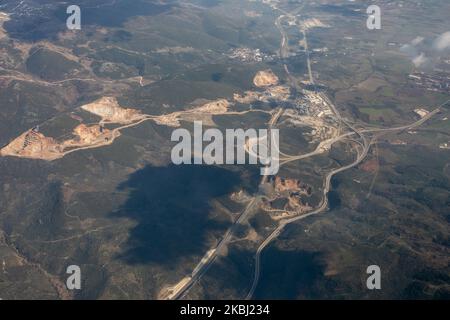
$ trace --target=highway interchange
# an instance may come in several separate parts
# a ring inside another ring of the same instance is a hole
[[[441,107],[447,104],[450,100],[446,102],[415,123],[399,127],[389,128],[358,129],[347,120],[342,117],[334,104],[325,93],[320,93],[320,97],[328,104],[336,119],[342,126],[347,127],[346,132],[330,139],[321,142],[314,151],[306,154],[280,158],[280,166],[295,161],[306,159],[323,153],[330,149],[332,145],[352,137],[357,144],[355,160],[350,164],[333,170],[327,173],[324,178],[322,197],[319,207],[308,213],[279,221],[278,227],[259,245],[254,257],[255,265],[252,285],[247,294],[246,299],[252,298],[258,285],[261,271],[261,255],[265,248],[279,236],[287,225],[297,222],[324,212],[328,209],[329,202],[328,195],[333,177],[358,165],[366,158],[371,147],[381,135],[412,129],[421,125],[441,111]],[[264,197],[263,193],[259,192],[252,197],[244,210],[238,217],[215,248],[209,251],[195,268],[189,278],[176,292],[171,295],[171,299],[183,299],[189,291],[201,278],[215,261],[220,253],[230,242],[237,227],[248,219],[259,207]],[[286,58],[289,51],[287,34],[282,25],[282,20],[286,17],[297,20],[302,7],[291,14],[272,5],[273,9],[283,13],[276,19],[275,24],[282,36],[279,55],[281,59]],[[305,49],[310,83],[314,85],[314,78],[312,72],[306,30],[302,29],[305,43]],[[278,121],[283,113],[283,109],[279,108],[273,112],[268,125],[270,130],[276,127]],[[291,74],[287,65],[285,63],[284,68],[292,87],[298,88],[298,79]],[[262,185],[267,182],[268,176],[263,176],[260,183]]]

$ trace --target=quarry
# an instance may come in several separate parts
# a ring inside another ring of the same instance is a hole
[[[70,138],[58,140],[58,139],[46,136],[40,132],[38,126],[27,131],[15,139],[2,149],[0,151],[0,156],[11,156],[52,161],[63,157],[68,154],[78,150],[103,146],[113,143],[115,139],[120,136],[120,130],[126,127],[140,123],[140,121],[146,120],[146,116],[141,114],[138,110],[120,107],[116,99],[112,97],[105,97],[88,104],[81,106],[81,109],[87,111],[100,117],[101,121],[97,124],[93,124],[87,125],[82,123],[75,127]],[[105,127],[105,123],[123,124],[124,126],[111,130]]]
[[[229,109],[235,104],[224,98],[213,100],[197,99],[185,110],[159,115],[149,115],[143,113],[138,109],[121,106],[115,96],[105,96],[79,107],[79,110],[87,112],[98,117],[97,123],[86,124],[82,117],[72,113],[71,118],[81,123],[72,129],[71,135],[58,138],[50,137],[39,131],[39,126],[26,131],[0,150],[0,156],[10,156],[51,161],[62,158],[66,155],[80,150],[96,148],[112,144],[121,134],[122,129],[133,127],[145,121],[152,120],[155,124],[176,128],[181,126],[180,120],[191,122],[200,121],[209,126],[215,126],[212,116],[230,114],[244,114],[251,111],[236,112]],[[279,78],[269,69],[257,72],[253,79],[254,85],[263,91],[246,91],[244,95],[234,94],[234,101],[247,104],[257,101],[267,102],[274,101],[287,101],[291,93],[289,86],[279,85]],[[113,128],[107,128],[106,125],[121,125]]]
[[[89,126],[81,124],[73,130],[73,138],[62,141],[58,141],[54,138],[48,137],[41,133],[35,128],[27,131],[14,140],[0,151],[0,156],[13,156],[25,158],[47,160],[51,161],[61,158],[68,153],[74,151],[74,148],[83,148],[94,145],[104,145],[113,140],[113,132],[98,125]]]
[[[104,97],[89,104],[84,105],[80,108],[98,116],[102,118],[101,123],[109,123],[128,124],[146,117],[139,111],[134,109],[126,108],[121,107],[117,101],[117,99],[113,97]]]
[[[268,70],[260,71],[256,74],[253,80],[253,84],[257,87],[265,91],[259,91],[247,90],[242,94],[234,93],[233,98],[236,102],[244,104],[249,104],[258,101],[267,103],[273,100],[280,101],[286,101],[290,98],[291,90],[289,86],[283,85],[279,85],[279,78],[272,72],[269,68]]]
[[[95,124],[89,124],[81,123],[72,130],[72,137],[63,139],[48,137],[39,131],[39,125],[25,132],[11,142],[0,150],[0,156],[8,156],[51,161],[61,158],[68,154],[79,150],[95,148],[107,145],[112,144],[116,138],[120,136],[120,130],[135,126],[147,120],[152,120],[157,124],[172,127],[179,127],[181,119],[189,121],[191,118],[192,122],[196,117],[221,114],[226,114],[231,104],[225,99],[219,99],[212,101],[208,101],[191,109],[158,116],[147,115],[142,113],[138,110],[131,108],[125,108],[120,105],[115,97],[103,97],[88,104],[83,105],[79,108],[100,118],[99,122]],[[109,129],[104,126],[109,124],[120,124],[121,126],[113,129]],[[81,122],[84,120],[81,117],[71,114],[71,118]]]
[[[259,71],[254,78],[253,82],[256,87],[265,87],[272,86],[278,84],[279,80],[279,78],[274,74],[272,70],[268,69],[269,70]]]

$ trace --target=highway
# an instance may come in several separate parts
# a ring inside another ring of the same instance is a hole
[[[318,208],[311,212],[300,216],[288,219],[282,220],[277,228],[265,239],[263,243],[259,246],[255,255],[255,267],[254,278],[251,289],[247,295],[246,300],[251,299],[253,295],[259,281],[260,273],[260,259],[262,251],[275,239],[279,236],[285,227],[290,224],[297,221],[302,220],[311,216],[316,215],[324,211],[328,208],[328,195],[331,185],[331,181],[334,175],[347,170],[357,165],[363,161],[367,155],[370,148],[370,144],[364,146],[364,148],[355,161],[347,166],[336,169],[327,174],[325,179],[323,192],[323,196],[321,204]]]
[[[322,198],[320,206],[313,211],[306,214],[291,218],[281,220],[278,226],[261,244],[258,248],[255,255],[255,270],[252,285],[246,297],[246,301],[252,298],[259,282],[261,267],[261,255],[264,249],[274,240],[278,237],[287,225],[319,214],[327,210],[329,202],[328,196],[331,186],[332,179],[335,175],[348,170],[360,164],[367,156],[373,142],[380,136],[391,132],[407,130],[420,126],[442,110],[440,108],[449,103],[450,100],[446,101],[437,108],[418,121],[412,124],[393,128],[370,129],[366,130],[359,130],[342,117],[334,104],[325,93],[320,93],[321,98],[325,101],[332,110],[338,120],[346,125],[351,131],[334,138],[321,142],[314,152],[302,155],[290,157],[282,162],[280,166],[290,162],[308,158],[324,152],[328,149],[335,143],[357,134],[362,141],[360,144],[362,150],[358,152],[356,159],[349,165],[333,170],[326,175],[324,181],[324,185]],[[302,30],[304,36],[305,48],[309,76],[311,85],[315,83],[312,72],[307,36],[306,31]],[[363,133],[373,133],[377,136],[369,139]],[[282,34],[284,39],[286,38],[285,33],[280,25],[276,24]],[[285,69],[290,79],[294,78],[290,73],[286,64]],[[285,52],[282,48],[279,52]],[[282,45],[287,42],[282,41]],[[280,18],[276,21],[279,23]]]
[[[261,255],[264,249],[274,240],[278,237],[287,225],[321,213],[327,210],[329,202],[328,198],[328,194],[330,190],[332,178],[336,175],[352,168],[361,163],[366,157],[375,138],[368,138],[364,134],[383,134],[391,132],[406,130],[413,128],[422,124],[440,111],[439,107],[420,120],[412,124],[395,128],[359,130],[342,117],[336,107],[328,97],[324,93],[320,93],[321,98],[328,104],[335,115],[337,120],[347,126],[351,131],[321,142],[315,151],[303,155],[286,157],[280,165],[281,166],[287,163],[304,159],[323,153],[331,148],[332,145],[351,136],[356,135],[361,139],[361,142],[357,141],[360,147],[355,160],[349,164],[331,171],[325,176],[321,203],[318,208],[306,214],[287,219],[281,220],[278,226],[261,244],[258,248],[255,254],[255,269],[252,285],[246,297],[247,300],[252,298],[259,282],[261,265]],[[194,269],[188,280],[180,285],[178,291],[171,295],[171,299],[182,299],[192,287],[208,270],[222,250],[227,247],[234,234],[236,227],[247,220],[247,218],[258,209],[264,196],[258,192],[248,204],[245,209],[227,231],[222,239],[214,249],[209,250]],[[281,24],[281,20],[286,16],[293,18],[294,16],[280,9],[274,8],[284,13],[276,19],[275,24],[279,30],[282,36],[280,51],[280,58],[286,58],[289,52],[287,35]],[[303,30],[304,39],[306,44],[305,47],[310,83],[314,84],[306,32]],[[283,109],[280,108],[272,114],[272,117],[268,124],[270,130],[275,127],[279,119],[283,113]],[[288,67],[285,63],[284,68],[292,86],[298,89],[298,81],[289,71]],[[266,183],[268,178],[267,176],[262,176],[260,184]],[[441,105],[448,104],[450,100]]]
[[[178,291],[171,295],[171,299],[182,299],[189,290],[207,271],[216,259],[221,250],[227,246],[233,235],[235,228],[247,219],[250,214],[258,208],[262,199],[262,194],[256,194],[238,218],[228,230],[215,249],[209,250],[213,253],[204,256],[191,274],[188,281],[179,286]],[[259,247],[255,256],[256,264],[255,277],[252,288],[247,297],[251,298],[258,282],[259,276],[260,255],[263,249],[274,239],[278,236],[287,224],[293,222],[293,219],[281,221],[278,227]],[[289,52],[288,43],[288,38],[285,30],[281,25],[281,20],[286,16],[293,18],[292,14],[287,13],[280,9],[276,8],[284,13],[276,19],[275,24],[279,30],[282,36],[280,51],[280,58],[286,58]],[[321,143],[315,151],[308,154],[296,157],[292,157],[284,162],[285,163],[313,156],[323,152],[333,144],[354,133],[349,133]],[[283,113],[283,109],[279,107],[273,114],[271,119],[268,124],[270,131],[276,124]],[[321,207],[308,214],[294,219],[298,219],[316,214],[326,209],[328,204],[328,200],[325,196]],[[290,73],[287,65],[285,63],[284,67],[293,87],[298,87],[297,79]],[[346,169],[346,167],[336,170],[327,177],[325,184],[328,188],[333,175]],[[262,176],[260,184],[266,183],[268,178],[267,176]],[[341,119],[340,115],[334,107],[333,112]],[[309,52],[307,52],[307,59],[310,66],[310,61]],[[311,81],[313,84],[312,72],[309,68]],[[306,35],[304,32],[305,40],[307,42]],[[352,167],[358,164],[351,164]],[[328,191],[323,194],[327,195]]]
[[[176,300],[184,297],[184,296],[189,290],[207,271],[214,262],[221,251],[227,247],[234,234],[236,227],[245,222],[247,218],[259,208],[263,195],[258,193],[252,199],[247,205],[245,209],[238,217],[227,231],[217,246],[206,254],[197,265],[190,276],[190,279],[183,284],[176,293],[172,294],[171,299]],[[268,123],[269,131],[269,137],[270,135],[270,130],[274,127],[284,111],[282,108],[279,108],[272,113],[272,117]],[[264,184],[267,180],[268,176],[262,176],[261,179],[260,184]]]
[[[262,252],[272,241],[278,237],[286,226],[290,224],[321,213],[327,210],[329,201],[328,196],[330,189],[333,176],[350,169],[361,163],[366,157],[374,140],[378,139],[381,135],[399,131],[410,130],[420,126],[442,110],[440,109],[450,102],[449,99],[434,110],[421,119],[411,124],[403,126],[391,128],[361,130],[358,134],[362,135],[362,133],[373,133],[377,134],[376,137],[372,137],[369,142],[364,136],[363,150],[357,155],[357,157],[355,161],[348,165],[334,170],[327,174],[325,178],[323,192],[323,196],[321,204],[318,208],[311,212],[300,216],[282,220],[279,225],[264,241],[258,248],[255,257],[255,269],[253,282],[246,299],[251,299],[256,289],[260,276],[260,261]],[[334,143],[357,133],[358,132],[350,132],[330,140],[332,141],[326,142],[331,145]],[[298,157],[294,157],[292,161],[303,159],[319,153],[318,148],[314,152]]]

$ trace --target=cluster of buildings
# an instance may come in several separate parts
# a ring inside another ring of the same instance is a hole
[[[423,88],[429,91],[447,93],[450,89],[450,74],[445,72],[437,72],[432,74],[428,74],[421,72],[416,72],[409,75],[409,79],[415,83],[418,87]]]
[[[323,99],[319,93],[312,91],[303,90],[303,94],[301,98],[298,98],[295,102],[295,107],[299,113],[315,117],[322,118],[334,115],[330,107],[327,102]]]
[[[238,49],[233,49],[228,56],[232,59],[236,59],[242,62],[254,62],[271,61],[275,58],[273,57],[275,56],[264,53],[259,49],[243,48],[236,48]]]

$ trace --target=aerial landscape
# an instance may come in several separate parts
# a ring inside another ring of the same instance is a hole
[[[0,300],[382,300],[450,300],[450,1],[444,0],[79,0],[70,2],[55,0],[0,0],[0,237]],[[79,25],[71,28],[71,17],[79,18]]]

